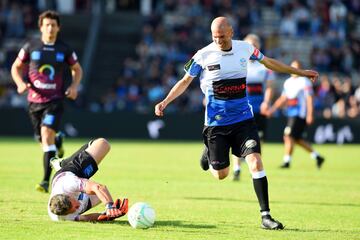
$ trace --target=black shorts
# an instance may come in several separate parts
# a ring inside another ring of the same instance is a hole
[[[284,130],[284,135],[289,136],[297,140],[298,139],[303,139],[304,137],[306,126],[306,120],[298,117],[289,117],[287,123],[287,124]]]
[[[57,101],[53,101],[45,103],[29,103],[29,107],[28,112],[32,123],[35,136],[38,140],[40,140],[41,132],[40,133],[41,126],[46,126],[52,129],[56,132],[59,130],[62,115],[64,110],[63,101],[64,100],[55,100]]]
[[[73,173],[77,176],[81,178],[85,178],[88,179],[92,177],[97,171],[98,167],[96,162],[91,155],[87,152],[85,150],[91,143],[92,142],[89,143],[84,145],[76,152],[71,156],[69,158],[65,159],[61,162],[61,169],[56,173],[54,177],[63,172],[69,171]]]
[[[267,119],[266,116],[263,115],[259,113],[255,113],[257,114],[254,114],[254,118],[257,125],[259,137],[262,140],[264,140],[266,137]]]
[[[210,163],[215,170],[220,170],[225,168],[230,165],[229,155],[230,147],[233,154],[238,157],[245,157],[252,153],[261,153],[260,141],[256,124],[253,118],[242,122],[241,122],[225,126],[214,126],[216,127],[205,126],[203,132],[203,136],[204,142],[208,149],[209,159]]]

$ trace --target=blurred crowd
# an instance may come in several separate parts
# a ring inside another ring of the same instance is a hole
[[[142,9],[143,22],[139,42],[136,48],[136,57],[129,57],[123,61],[123,65],[118,77],[107,93],[102,96],[101,101],[89,107],[94,111],[134,111],[142,113],[152,112],[154,104],[163,98],[174,84],[182,77],[184,65],[196,51],[211,42],[210,23],[213,18],[220,15],[228,16],[234,28],[234,39],[241,39],[247,34],[253,32],[259,35],[262,40],[262,52],[267,56],[284,60],[279,40],[287,38],[298,39],[310,39],[311,50],[305,66],[317,70],[322,74],[318,82],[314,85],[316,114],[325,117],[358,117],[360,102],[360,25],[360,0],[325,0],[321,1],[311,0],[253,0],[243,1],[221,0],[144,0],[140,3],[150,3],[150,7]],[[24,30],[34,26],[34,16],[41,9],[24,0],[21,8],[12,7],[9,0],[6,6],[0,6],[0,13],[1,25],[0,35],[12,34],[21,38]],[[197,78],[185,94],[167,109],[168,111],[187,112],[196,112],[203,111],[202,97]],[[0,87],[3,79],[8,78],[9,63],[0,52]],[[12,8],[17,9],[18,13],[12,13],[18,19],[13,21],[13,27],[8,27],[9,20],[5,20]],[[114,1],[107,1],[106,10],[110,11],[120,3],[133,1]],[[0,106],[9,101],[4,99],[4,91],[0,89]],[[288,76],[278,75],[278,82],[277,91],[281,88],[282,80]],[[88,1],[77,1],[82,9],[88,8]],[[264,10],[273,14],[273,19],[265,18]],[[275,27],[270,31],[265,31],[264,26],[271,26],[269,21]]]
[[[280,38],[312,38],[312,50],[306,65],[321,72],[321,78],[314,86],[315,94],[316,112],[317,116],[332,117],[359,117],[360,93],[359,65],[360,49],[359,32],[356,36],[356,29],[360,14],[360,0],[346,1],[329,0],[319,1],[309,0],[302,1],[298,0],[288,1],[284,0],[262,1],[251,0],[247,1],[215,0],[165,0],[155,1],[152,10],[143,15],[143,25],[141,39],[137,46],[137,58],[129,58],[124,61],[122,72],[102,101],[103,110],[108,111],[125,110],[143,112],[151,112],[155,103],[162,99],[169,90],[184,73],[183,66],[196,51],[212,41],[209,28],[211,21],[215,16],[224,15],[228,17],[234,27],[235,39],[241,39],[247,34],[255,31],[263,41],[262,51],[268,56],[281,59],[283,52],[275,50],[281,48],[273,44],[273,36]],[[192,84],[187,92],[181,98],[171,105],[168,111],[187,112],[194,112],[203,111],[202,96],[197,83]],[[269,9],[280,18],[274,33],[263,34],[261,28],[264,23],[262,17],[263,8]],[[282,81],[278,81],[278,94],[281,90]],[[288,76],[278,75],[280,80]]]

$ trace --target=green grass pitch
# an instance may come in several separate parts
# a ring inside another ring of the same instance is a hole
[[[132,229],[124,217],[110,223],[51,222],[47,214],[46,207],[49,195],[36,192],[33,187],[42,178],[41,148],[31,139],[20,139],[0,138],[1,163],[0,172],[0,239],[32,239],[36,240],[63,239],[117,239],[153,239],[187,239],[278,239],[360,239],[360,145],[322,145],[315,148],[326,156],[326,162],[320,171],[316,169],[314,161],[301,148],[296,148],[291,169],[283,170],[278,168],[281,162],[283,149],[282,144],[263,144],[263,159],[269,182],[269,189],[272,215],[287,225],[284,231],[267,231],[260,228],[259,210],[248,169],[244,163],[240,182],[233,182],[230,176],[221,182],[215,179],[208,173],[200,169],[198,160],[203,146],[200,142],[115,141],[110,139],[112,150],[102,163],[99,171],[93,179],[107,185],[114,197],[128,197],[131,204],[142,200],[153,206],[157,215],[155,226],[146,230]],[[67,156],[88,140],[73,140],[67,139],[65,147]],[[92,211],[103,211],[103,206],[99,206]]]

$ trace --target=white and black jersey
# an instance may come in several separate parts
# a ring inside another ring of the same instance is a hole
[[[218,48],[214,42],[210,44],[197,52],[185,66],[185,70],[190,76],[194,77],[199,76],[200,80],[200,86],[206,99],[205,126],[224,126],[243,121],[248,119],[253,118],[253,113],[246,94],[246,79],[248,68],[249,60],[255,60],[260,61],[265,57],[262,53],[252,45],[244,41],[232,40],[232,48],[228,51],[223,51]]]

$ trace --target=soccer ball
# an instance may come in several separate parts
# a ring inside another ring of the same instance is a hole
[[[133,228],[148,228],[153,226],[155,221],[155,212],[153,208],[148,204],[143,202],[138,202],[131,206],[131,207],[128,212],[128,220],[130,224]]]

